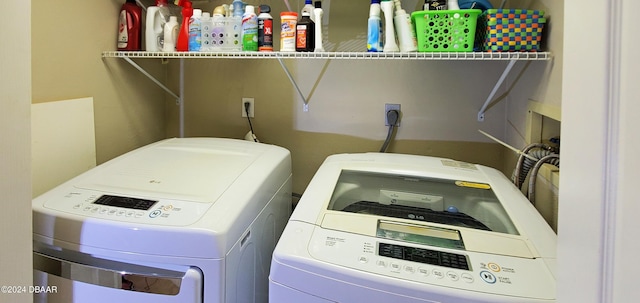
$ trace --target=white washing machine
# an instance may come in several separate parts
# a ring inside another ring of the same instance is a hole
[[[211,138],[183,138],[164,140],[135,150],[103,164],[33,199],[34,284],[56,290],[35,295],[35,302],[136,302],[173,303],[268,302],[268,275],[272,253],[291,211],[291,163],[289,151],[281,147],[239,140]]]
[[[314,176],[295,209],[274,251],[270,277],[270,303],[303,302],[307,303],[348,302],[386,303],[391,302],[445,302],[449,303],[480,302],[555,302],[556,235],[531,204],[502,173],[492,168],[440,158],[393,154],[368,153],[334,155],[327,158]]]

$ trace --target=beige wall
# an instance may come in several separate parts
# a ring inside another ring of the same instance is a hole
[[[5,47],[0,50],[0,97],[0,137],[3,141],[0,145],[0,208],[0,231],[0,284],[3,288],[0,294],[0,302],[32,302],[32,297],[29,293],[19,294],[6,294],[4,286],[27,287],[32,286],[31,227],[30,137],[30,94],[31,90],[30,49],[30,17],[31,5],[30,1],[14,1],[5,3],[3,7],[8,13],[0,19],[0,39]]]
[[[117,15],[124,0],[90,1],[77,0],[55,1],[34,0],[32,14],[32,59],[33,103],[50,102],[54,101],[87,97],[93,97],[94,101],[97,162],[101,163],[130,150],[165,137],[165,94],[153,83],[123,60],[101,58],[101,53],[106,50],[115,50]],[[161,80],[164,76],[164,67],[156,61],[141,61],[140,64]]]

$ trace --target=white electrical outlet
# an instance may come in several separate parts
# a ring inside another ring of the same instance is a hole
[[[253,118],[255,115],[255,109],[254,102],[254,98],[242,98],[241,107],[241,117],[247,117],[247,113],[245,108],[245,104],[247,103],[251,104],[249,106],[249,117]]]

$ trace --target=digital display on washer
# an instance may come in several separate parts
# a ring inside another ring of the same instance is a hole
[[[467,258],[465,255],[444,252],[420,248],[410,247],[384,243],[378,243],[378,254],[381,256],[427,264],[441,266],[458,269],[469,270]]]
[[[94,202],[94,204],[124,208],[140,210],[147,210],[151,208],[158,201],[142,199],[127,197],[108,195],[103,195]]]

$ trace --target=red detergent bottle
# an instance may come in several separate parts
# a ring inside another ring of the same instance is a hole
[[[191,1],[186,1],[183,3],[182,16],[182,23],[178,37],[176,45],[176,50],[185,52],[189,50],[188,44],[189,36],[189,23],[193,14],[193,9]]]
[[[141,24],[142,8],[138,6],[134,0],[127,0],[123,5],[120,12],[119,18],[117,42],[117,49],[120,51],[137,51],[141,50]]]

